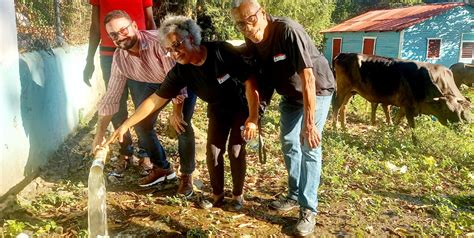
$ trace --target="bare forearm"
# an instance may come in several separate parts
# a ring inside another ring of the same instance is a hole
[[[245,82],[245,91],[248,105],[249,109],[249,120],[256,123],[258,121],[258,117],[259,97],[259,92],[258,94],[256,79],[253,77],[251,78]]]
[[[184,103],[173,103],[173,113],[176,115],[181,115],[184,105]]]
[[[316,107],[316,95],[315,80],[316,80],[311,68],[305,68],[299,75],[302,81],[303,102],[304,104],[304,121],[305,125],[309,126],[315,124],[314,116],[314,112]]]
[[[99,25],[100,27],[99,18],[99,8],[95,5],[92,10],[91,23],[89,33],[89,41],[88,50],[87,61],[92,62],[96,51],[98,46],[100,42],[100,34]]]
[[[104,137],[105,133],[106,130],[113,116],[114,115],[108,115],[106,116],[99,116],[98,122],[97,125],[96,136],[100,137]]]
[[[148,7],[143,10],[145,10],[145,14],[146,28],[148,30],[154,30],[156,29],[156,25],[154,21],[153,14],[153,12],[152,7]]]

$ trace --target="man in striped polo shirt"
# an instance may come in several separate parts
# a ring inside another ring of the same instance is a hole
[[[154,21],[152,8],[153,4],[153,0],[129,0],[125,1],[109,0],[88,0],[92,6],[90,32],[89,30],[89,41],[88,54],[86,60],[86,64],[83,73],[83,80],[90,87],[90,80],[94,71],[94,56],[99,46],[100,64],[102,74],[106,87],[109,81],[113,56],[116,47],[114,43],[107,34],[103,21],[107,13],[113,10],[124,10],[130,15],[131,19],[135,21],[139,30],[155,30],[156,26]],[[121,174],[128,163],[125,163],[132,158],[133,152],[132,142],[130,133],[127,133],[123,142],[120,143],[119,159],[120,163],[116,166],[115,171]],[[128,116],[127,105],[127,101],[129,94],[128,86],[123,91],[118,112],[112,117],[112,123],[115,129],[122,124]],[[146,169],[150,167],[150,163],[149,158],[145,157],[142,164],[143,168]]]
[[[118,110],[121,95],[126,85],[130,88],[132,99],[136,108],[149,96],[159,88],[167,73],[175,64],[171,57],[167,56],[166,50],[159,43],[156,31],[139,31],[135,22],[131,20],[128,14],[120,10],[116,10],[108,13],[104,20],[107,32],[109,36],[117,47],[113,57],[110,81],[105,95],[99,105],[99,120],[96,134],[93,145],[94,149],[103,144],[106,128],[112,117]],[[191,124],[191,119],[194,109],[196,97],[193,93],[182,91],[181,99],[185,98],[183,103],[175,103],[171,123],[176,128],[176,124],[184,124],[186,128],[178,135],[179,145],[181,181],[177,192],[188,196],[192,195],[192,179],[191,175],[195,168],[195,148],[194,133]],[[137,134],[154,165],[150,173],[139,181],[140,186],[147,187],[176,176],[171,165],[166,158],[165,152],[159,141],[153,128],[159,112],[155,112],[134,127]]]

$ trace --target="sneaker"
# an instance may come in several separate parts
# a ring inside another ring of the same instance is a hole
[[[285,198],[271,202],[270,207],[276,210],[281,211],[288,211],[295,208],[299,207],[299,206],[298,202],[290,198],[286,197]]]
[[[165,169],[155,166],[150,170],[149,174],[145,177],[139,180],[139,186],[142,187],[148,187],[157,184],[157,183],[176,178],[176,175],[171,165],[169,169]]]
[[[181,194],[188,198],[193,195],[193,183],[192,174],[182,174],[180,177],[180,181],[179,186],[177,192],[179,194]]]
[[[301,210],[300,208],[299,218],[297,224],[296,224],[294,233],[298,236],[306,236],[313,233],[314,231],[316,222],[315,219],[316,214],[310,210],[302,208]]]
[[[205,209],[209,209],[213,207],[219,207],[223,205],[224,203],[224,194],[221,195],[215,198],[215,199],[212,203],[208,200],[204,198],[201,193],[201,195],[197,197],[197,204],[200,208]]]
[[[236,212],[242,210],[243,206],[244,200],[242,196],[237,196],[232,199],[230,205],[230,210]]]

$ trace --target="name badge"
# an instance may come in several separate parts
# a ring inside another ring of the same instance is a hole
[[[278,62],[279,61],[284,60],[286,59],[286,55],[281,53],[276,55],[273,57],[274,62]]]
[[[217,78],[217,80],[219,83],[220,84],[224,83],[224,82],[230,78],[230,75],[228,74],[224,75],[223,77]]]

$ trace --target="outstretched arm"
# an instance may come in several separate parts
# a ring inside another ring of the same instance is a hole
[[[105,138],[104,138],[107,127],[109,124],[113,116],[114,115],[109,115],[105,116],[99,116],[96,132],[93,142],[92,147],[92,152],[94,155],[99,148],[104,146],[105,142]]]
[[[123,136],[127,131],[128,129],[144,119],[149,115],[162,107],[166,104],[169,99],[162,98],[156,94],[153,94],[143,101],[133,115],[129,118],[118,128],[115,131],[105,144],[106,145],[118,139],[121,143],[123,140]]]

